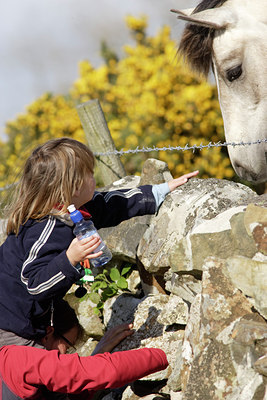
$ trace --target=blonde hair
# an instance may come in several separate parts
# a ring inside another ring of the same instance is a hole
[[[15,200],[11,206],[7,224],[7,234],[12,233],[18,234],[20,226],[26,223],[30,218],[35,219],[40,219],[48,215],[58,215],[66,213],[67,206],[71,204],[71,200],[76,190],[80,189],[83,183],[85,176],[89,173],[93,173],[94,165],[94,157],[92,151],[85,145],[80,142],[70,138],[64,137],[51,140],[40,146],[35,149],[27,160],[24,167],[21,178],[17,186],[14,198]]]

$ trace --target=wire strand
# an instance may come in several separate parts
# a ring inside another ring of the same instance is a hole
[[[240,146],[257,145],[263,143],[267,143],[267,138],[259,140],[250,142],[241,142],[237,143],[233,142],[223,142],[225,143],[217,142],[218,143],[210,142],[204,146],[203,144],[197,145],[195,144],[191,146],[187,144],[183,147],[179,146],[157,147],[156,146],[150,147],[145,147],[139,148],[139,145],[134,149],[123,150],[123,148],[120,150],[115,150],[104,152],[93,152],[96,157],[100,156],[104,156],[117,155],[122,156],[126,154],[132,154],[164,151],[185,151],[192,150],[193,153],[197,150],[209,149],[215,147],[225,147],[230,146],[235,147]],[[10,184],[4,187],[0,188],[0,192],[7,190],[16,184],[16,183]]]
[[[192,150],[194,153],[197,149],[201,150],[206,148],[221,147],[233,146],[232,147],[240,146],[255,145],[267,142],[267,138],[251,142],[241,142],[237,143],[233,142],[225,142],[223,143],[219,142],[215,143],[210,141],[207,145],[200,144],[200,145],[193,144],[195,145],[189,146],[187,143],[184,147],[178,146],[158,147],[155,146],[139,148],[139,145],[134,149],[124,150],[123,148],[120,150],[115,150],[104,152],[95,152],[94,155],[97,156],[102,156],[117,155],[121,156],[125,154],[135,154],[143,152],[144,153],[158,151],[183,151]]]

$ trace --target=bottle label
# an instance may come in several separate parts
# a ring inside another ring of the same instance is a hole
[[[80,240],[90,237],[91,236],[96,237],[100,237],[101,241],[100,245],[93,251],[93,253],[97,253],[101,251],[102,251],[102,254],[96,258],[92,259],[90,259],[90,263],[95,267],[99,267],[104,265],[111,260],[112,256],[112,254],[105,244],[102,240],[99,234],[96,229],[94,229],[88,230],[88,226],[84,228],[86,229],[81,229],[79,233],[75,236]]]

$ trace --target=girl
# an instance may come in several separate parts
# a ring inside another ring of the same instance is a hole
[[[102,253],[92,253],[100,244],[98,238],[87,238],[80,241],[73,236],[73,226],[66,208],[73,203],[87,218],[91,217],[97,229],[112,226],[134,216],[154,213],[168,192],[186,182],[188,178],[197,175],[198,171],[183,176],[161,185],[146,185],[128,190],[119,190],[112,192],[95,192],[94,167],[94,156],[87,146],[75,140],[65,137],[52,140],[35,149],[26,162],[17,190],[15,200],[10,212],[7,225],[7,238],[0,249],[0,345],[15,344],[37,346],[46,333],[44,327],[38,324],[39,318],[48,312],[51,316],[51,326],[53,322],[53,309],[74,283],[85,275],[80,262],[98,256]]]

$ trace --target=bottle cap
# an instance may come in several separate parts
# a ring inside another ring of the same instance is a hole
[[[80,211],[78,209],[77,211],[75,207],[73,204],[67,207],[67,208],[70,213],[71,220],[75,223],[76,223],[82,220],[83,218],[83,217]]]
[[[76,211],[76,209],[74,205],[75,204],[72,204],[67,207],[67,208],[70,214],[71,213],[73,212]]]

